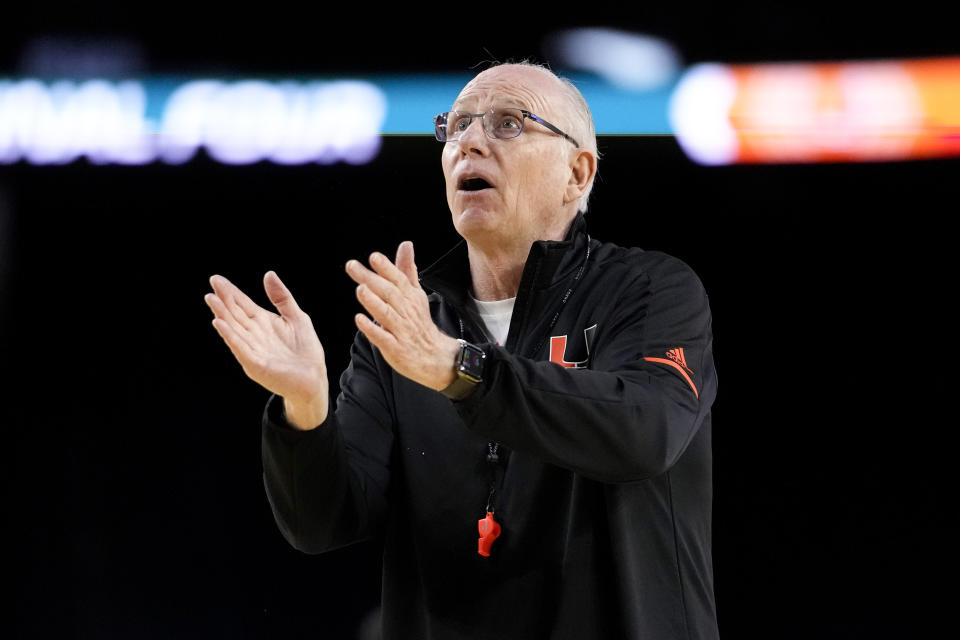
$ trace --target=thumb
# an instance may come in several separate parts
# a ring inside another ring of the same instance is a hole
[[[289,317],[301,310],[289,290],[282,282],[274,271],[268,271],[264,277],[264,289],[271,303],[273,304],[283,317]]]
[[[399,245],[396,256],[395,264],[408,279],[412,285],[419,286],[419,281],[417,269],[414,259],[414,250],[413,243],[409,241],[404,241]]]

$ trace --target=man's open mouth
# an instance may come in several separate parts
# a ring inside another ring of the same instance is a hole
[[[464,191],[477,191],[494,187],[483,178],[475,177],[471,178],[465,178],[461,180],[458,186],[458,189]]]

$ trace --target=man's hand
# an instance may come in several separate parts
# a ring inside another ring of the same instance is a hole
[[[284,398],[284,405],[287,421],[297,429],[308,430],[316,427],[326,419],[329,401],[328,382],[323,349],[308,315],[301,310],[288,290],[273,271],[264,275],[264,287],[268,297],[280,315],[267,311],[256,304],[238,288],[222,276],[214,275],[209,280],[215,292],[206,294],[205,300],[215,315],[213,325],[249,377],[270,391]]]
[[[382,254],[374,252],[370,257],[371,271],[355,260],[348,261],[346,271],[357,284],[357,298],[373,319],[358,313],[355,319],[358,328],[381,352],[393,369],[402,375],[432,389],[442,390],[455,380],[454,362],[460,347],[457,340],[441,332],[432,319],[426,294],[420,286],[414,261],[414,250],[411,242],[403,242],[398,247],[395,264]]]

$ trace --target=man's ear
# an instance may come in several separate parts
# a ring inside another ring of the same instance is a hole
[[[594,153],[584,148],[579,148],[571,158],[570,167],[570,177],[564,195],[564,204],[580,199],[594,178],[597,170],[597,161]]]

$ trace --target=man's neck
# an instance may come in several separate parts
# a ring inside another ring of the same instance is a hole
[[[514,238],[512,242],[505,240],[498,242],[483,243],[467,241],[471,277],[474,298],[481,301],[492,301],[508,299],[517,296],[524,268],[534,240],[521,240]],[[539,239],[559,241],[564,239],[571,223],[572,219],[558,224],[554,229],[544,231]]]
[[[479,301],[490,301],[501,300],[516,297],[527,257],[529,253],[529,248],[521,255],[516,252],[483,252],[468,243],[470,268],[473,291],[473,296]]]
[[[481,237],[467,238],[468,253],[474,298],[481,301],[495,301],[516,297],[526,262],[533,244],[537,240],[560,241],[564,239],[576,215],[576,210],[568,215],[559,216],[553,220],[552,224],[541,227],[539,231],[531,234],[519,233],[511,237]]]

